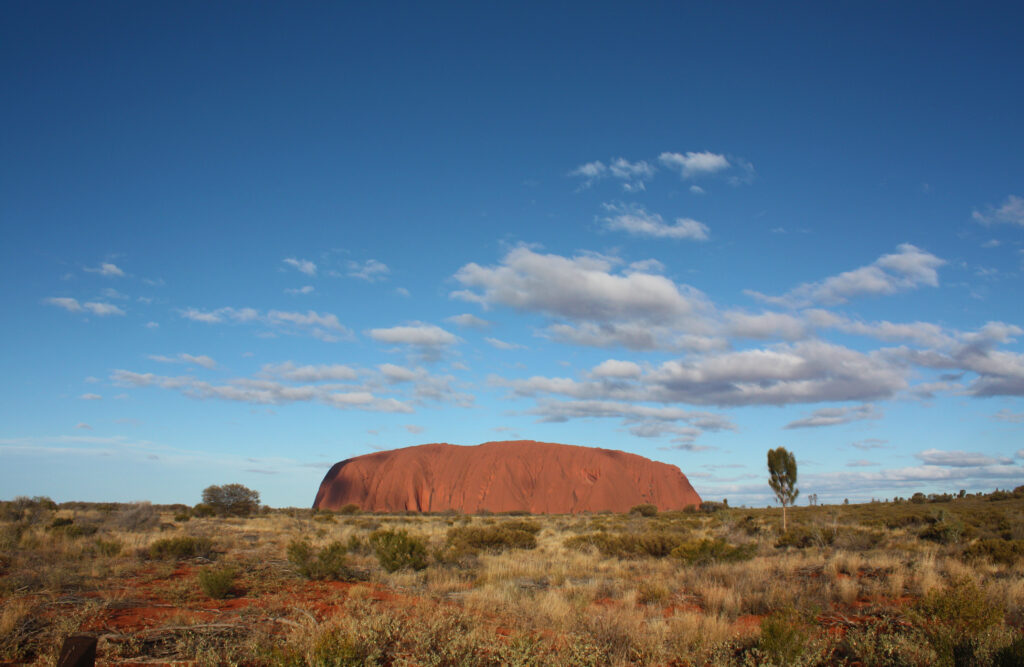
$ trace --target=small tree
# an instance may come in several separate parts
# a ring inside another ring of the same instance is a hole
[[[796,487],[797,475],[797,467],[795,456],[782,447],[777,448],[769,450],[767,454],[767,462],[770,475],[769,484],[783,508],[783,531],[787,530],[786,517],[786,506],[794,503],[800,492]]]
[[[207,487],[202,494],[202,502],[220,516],[248,516],[259,509],[259,493],[240,484],[228,484],[222,486],[214,485]]]

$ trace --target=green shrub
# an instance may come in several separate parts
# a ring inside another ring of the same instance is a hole
[[[658,509],[656,505],[648,503],[634,506],[630,509],[629,513],[646,517],[652,517],[658,515]]]
[[[422,539],[410,536],[404,531],[377,531],[370,535],[369,542],[375,553],[381,566],[388,572],[393,572],[403,569],[421,570],[427,568],[427,552],[426,545]]]
[[[191,513],[187,511],[179,513],[174,516],[174,521],[180,523],[188,522],[192,517]]]
[[[210,566],[202,569],[199,573],[198,578],[201,589],[212,599],[224,599],[230,592],[233,586],[237,573],[235,569],[231,567],[216,567]]]
[[[647,556],[659,558],[667,556],[686,541],[687,536],[683,533],[660,531],[650,531],[643,533],[618,533],[598,532],[569,538],[563,543],[567,548],[584,549],[595,546],[604,556],[627,558]]]
[[[58,530],[73,525],[74,522],[73,519],[67,518],[58,517],[53,519],[47,528],[47,530]]]
[[[344,580],[354,579],[353,573],[347,564],[346,553],[346,547],[340,542],[336,541],[317,551],[306,540],[294,540],[287,546],[287,558],[293,564],[300,575],[308,579],[319,580],[327,579]]]
[[[962,552],[966,559],[987,558],[996,563],[1000,563],[1012,566],[1024,557],[1024,541],[1020,540],[1012,541],[997,539],[983,539],[970,545]]]
[[[738,562],[752,559],[758,550],[756,544],[750,544],[733,546],[721,539],[704,539],[699,541],[686,543],[680,545],[671,551],[671,555],[689,565],[704,565],[719,562]]]
[[[987,602],[984,592],[968,577],[960,577],[952,580],[946,589],[932,591],[916,603],[911,612],[913,619],[937,654],[942,664],[975,664],[968,656],[973,654],[983,632],[1002,623],[1005,611]]]
[[[500,551],[506,549],[533,549],[537,545],[536,534],[540,530],[540,526],[531,522],[523,521],[511,521],[491,526],[458,526],[450,528],[447,533],[446,542],[448,546],[456,551],[472,553],[483,550],[492,551]]]
[[[944,544],[954,544],[960,541],[964,534],[965,530],[964,524],[958,519],[943,511],[932,523],[924,528],[919,534],[920,538]]]
[[[122,530],[132,532],[140,532],[148,530],[156,526],[159,522],[159,515],[156,509],[148,502],[141,502],[126,506],[120,510],[114,518],[115,525]]]
[[[838,534],[836,527],[831,525],[814,527],[803,525],[793,525],[784,534],[780,536],[775,545],[778,548],[792,547],[800,549],[815,547],[823,547],[832,545],[835,541]]]
[[[181,536],[172,538],[166,538],[155,541],[148,547],[148,554],[150,558],[167,560],[176,559],[183,559],[199,557],[210,558],[213,554],[213,542],[209,538]]]
[[[215,516],[216,510],[210,505],[206,503],[199,503],[192,508],[191,515],[197,518],[206,518]]]
[[[1018,637],[1008,645],[996,651],[993,657],[993,667],[1021,667],[1024,663],[1024,635],[1018,635]]]
[[[762,620],[760,628],[761,634],[757,647],[777,665],[792,665],[804,652],[808,641],[808,634],[803,628],[796,614],[791,611],[782,611],[771,615]]]
[[[95,546],[100,555],[107,557],[113,557],[118,555],[122,549],[122,544],[116,540],[105,540],[99,537],[95,542]]]
[[[350,503],[345,505],[338,510],[338,513],[344,515],[355,515],[360,513],[360,507],[354,503]]]

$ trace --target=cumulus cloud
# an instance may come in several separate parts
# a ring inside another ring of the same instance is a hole
[[[304,274],[311,276],[316,275],[317,270],[317,266],[313,261],[292,257],[284,258],[283,262],[287,265],[292,267]]]
[[[604,178],[609,177],[622,181],[623,189],[628,192],[645,191],[645,182],[650,180],[656,171],[656,167],[645,161],[631,162],[624,158],[620,157],[614,159],[607,165],[601,161],[594,161],[583,164],[569,172],[569,176],[584,179],[580,187],[584,189],[591,187],[593,183]]]
[[[808,333],[806,324],[800,319],[789,314],[774,312],[763,312],[756,315],[738,311],[731,311],[724,314],[726,334],[743,338],[760,339],[781,338],[787,340],[797,340],[807,337]]]
[[[947,451],[935,449],[929,449],[915,454],[916,458],[928,465],[963,468],[968,467],[979,467],[1007,465],[1012,463],[1012,459],[1008,457],[992,457],[985,454],[961,451]]]
[[[688,152],[684,154],[671,152],[663,152],[659,157],[659,161],[668,168],[679,171],[682,177],[686,179],[699,175],[715,173],[730,168],[730,161],[723,155],[707,152]]]
[[[312,293],[316,289],[311,285],[307,285],[300,288],[287,288],[283,291],[288,294],[299,295],[303,295]]]
[[[369,282],[375,282],[385,280],[390,273],[390,268],[385,264],[374,259],[369,259],[363,262],[351,261],[347,262],[348,271],[348,275]]]
[[[689,240],[704,241],[709,239],[709,228],[705,224],[689,218],[677,218],[673,224],[666,223],[660,214],[649,212],[641,206],[636,204],[608,203],[602,204],[608,215],[598,218],[608,230],[626,232],[632,235],[653,238],[666,238],[678,240]]]
[[[506,351],[527,349],[526,346],[520,344],[507,342],[493,337],[486,337],[485,340],[488,344],[497,349]]]
[[[466,313],[449,317],[444,320],[458,326],[467,328],[484,329],[490,327],[492,323],[474,315]]]
[[[998,223],[1006,223],[1024,226],[1024,198],[1013,195],[1009,195],[1000,207],[996,208],[991,206],[987,207],[984,212],[976,210],[972,213],[972,218],[977,222],[987,225]]]
[[[851,446],[858,449],[865,450],[884,448],[888,447],[888,440],[873,438],[869,438],[863,440],[851,443]]]
[[[297,402],[317,402],[340,409],[356,409],[381,412],[410,413],[414,411],[410,405],[394,398],[377,396],[370,392],[359,388],[344,388],[328,385],[296,385],[268,379],[256,378],[233,378],[221,384],[214,384],[186,376],[173,377],[118,369],[112,373],[111,378],[117,385],[143,388],[155,387],[177,391],[190,398],[201,400],[213,399],[264,405],[285,405]]]
[[[113,263],[107,263],[105,262],[94,268],[87,267],[84,270],[91,273],[95,273],[107,277],[123,277],[126,275],[124,271]]]
[[[293,362],[288,361],[278,364],[267,364],[263,366],[262,373],[269,376],[282,378],[293,382],[314,383],[338,381],[351,381],[359,379],[359,372],[349,366],[338,364],[307,365],[299,366]]]
[[[371,338],[379,342],[429,347],[452,345],[458,342],[459,338],[438,326],[421,323],[414,323],[407,326],[399,326],[388,328],[372,329],[368,332]]]
[[[179,311],[183,318],[209,324],[233,323],[237,324],[262,323],[284,333],[295,334],[306,334],[327,342],[336,342],[344,338],[350,338],[352,334],[351,330],[341,324],[336,315],[309,310],[305,312],[272,310],[264,314],[253,308],[242,308],[225,307],[205,312],[195,308],[189,308]]]
[[[388,382],[392,383],[411,382],[419,377],[420,373],[406,367],[394,364],[386,363],[378,366],[378,369]]]
[[[87,400],[92,401],[97,400],[101,400],[102,396],[98,394],[92,393],[86,393],[79,396],[80,400]]]
[[[409,433],[414,434],[420,434],[425,430],[423,426],[412,424],[407,424],[403,426]]]
[[[681,326],[691,325],[706,305],[704,297],[699,291],[684,285],[678,285],[663,276],[637,272],[622,274],[613,271],[615,260],[601,256],[583,255],[570,258],[552,254],[542,254],[521,246],[510,251],[498,266],[487,267],[472,263],[461,267],[453,277],[467,289],[451,293],[451,297],[479,303],[485,306],[502,305],[568,319],[607,322],[619,320],[632,320],[650,323],[674,323]]]
[[[574,419],[610,418],[620,420],[630,433],[639,437],[661,437],[665,435],[675,435],[690,441],[703,432],[734,431],[738,429],[727,416],[701,411],[691,411],[669,406],[650,406],[614,401],[584,400],[568,401],[542,400],[528,413],[538,416],[540,421],[546,423],[562,423]]]
[[[783,427],[786,429],[793,429],[840,425],[868,419],[879,419],[883,416],[870,403],[858,406],[851,406],[835,408],[824,408],[816,410],[809,416],[792,422]]]
[[[148,355],[149,359],[163,363],[186,363],[200,366],[209,369],[213,369],[217,367],[217,362],[210,357],[205,355],[193,355],[186,353],[180,353],[175,357],[169,357],[162,355]]]
[[[871,467],[879,465],[879,463],[863,459],[851,461],[846,464],[847,467]]]
[[[926,347],[936,347],[950,344],[954,339],[939,325],[926,322],[895,323],[887,321],[867,322],[856,320],[828,311],[817,309],[811,309],[803,312],[804,317],[809,324],[820,329],[834,329],[847,333],[869,337],[888,342],[907,341]]]
[[[71,312],[82,312],[86,311],[98,316],[125,315],[125,311],[117,306],[112,304],[100,302],[90,302],[80,303],[77,299],[65,297],[52,297],[43,300],[44,304],[53,305],[62,308]]]
[[[804,307],[815,304],[838,305],[860,296],[889,295],[923,286],[938,286],[938,268],[947,262],[910,244],[901,244],[895,253],[884,255],[871,264],[827,278],[823,281],[802,284],[780,297],[767,296],[752,290],[746,290],[747,294],[766,302],[792,307]]]
[[[603,362],[591,370],[590,374],[595,377],[608,378],[637,378],[641,376],[642,370],[640,366],[633,362],[610,359]]]
[[[690,360],[671,360],[645,370],[640,378],[617,378],[613,383],[605,378],[580,381],[569,378],[536,377],[505,382],[519,395],[559,394],[577,398],[727,406],[768,405],[877,400],[891,397],[907,387],[906,366],[893,364],[876,354],[867,354],[819,341],[809,341],[796,344],[779,344],[769,348],[715,353]]]

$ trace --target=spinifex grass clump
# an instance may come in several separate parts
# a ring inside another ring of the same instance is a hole
[[[318,550],[314,549],[307,540],[294,540],[287,546],[287,557],[300,575],[308,579],[319,580],[327,579],[344,580],[354,579],[354,575],[347,563],[345,546],[341,542],[335,541]]]
[[[428,563],[426,545],[423,540],[408,535],[406,531],[387,531],[383,530],[372,533],[369,541],[382,567],[389,573],[404,569],[422,570],[426,568]]]
[[[504,523],[491,526],[462,526],[450,528],[447,533],[447,545],[454,550],[466,552],[491,551],[500,551],[506,549],[533,549],[537,546],[536,535],[540,530],[541,525],[527,521],[509,521]]]
[[[224,599],[230,593],[237,575],[235,568],[229,566],[217,567],[210,566],[202,569],[198,575],[198,581],[203,592],[213,599]]]
[[[992,605],[986,599],[983,591],[969,578],[963,576],[955,579],[944,589],[937,589],[929,593],[914,606],[912,616],[914,621],[938,655],[940,665],[979,664],[974,659],[975,654],[983,650],[986,631],[1002,624],[1004,616],[1004,610]]]
[[[734,546],[720,539],[704,539],[699,541],[682,544],[671,551],[671,556],[679,559],[686,564],[695,565],[703,565],[718,562],[738,562],[752,559],[757,551],[757,544],[749,544]]]
[[[645,556],[660,558],[667,556],[687,541],[686,533],[659,531],[650,531],[643,533],[616,533],[600,532],[572,537],[566,540],[564,544],[567,548],[584,550],[592,546],[606,556],[629,558]]]
[[[154,541],[148,548],[148,554],[150,558],[168,560],[194,558],[198,557],[209,558],[213,556],[213,543],[210,538],[181,536],[172,538],[166,538]]]

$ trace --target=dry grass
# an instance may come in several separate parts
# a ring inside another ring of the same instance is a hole
[[[870,663],[888,651],[909,651],[923,641],[911,627],[913,599],[944,590],[947,580],[967,579],[980,587],[988,604],[1004,611],[1003,626],[983,641],[1015,636],[1024,621],[1024,565],[963,560],[964,544],[938,544],[920,539],[914,511],[927,520],[929,507],[876,506],[824,508],[816,515],[796,507],[792,523],[833,527],[851,546],[778,547],[777,512],[734,510],[714,515],[675,513],[648,518],[618,515],[533,517],[541,525],[535,549],[485,551],[444,560],[448,530],[456,526],[488,527],[523,518],[492,516],[313,516],[307,510],[241,519],[196,518],[179,523],[165,510],[150,530],[126,529],[115,513],[86,509],[45,513],[28,525],[0,522],[0,659],[52,665],[55,642],[83,628],[105,628],[124,610],[140,609],[140,620],[100,643],[107,660],[199,658],[203,664],[317,664],[324,651],[351,651],[364,664],[379,664],[373,647],[418,664],[450,647],[449,664],[754,664],[765,661],[759,646],[778,645],[759,639],[762,618],[791,613],[816,647],[808,664]],[[685,565],[673,556],[603,556],[595,549],[566,548],[568,537],[597,532],[636,535],[669,531],[691,540],[710,539],[757,546],[751,560]],[[213,602],[199,590],[197,576],[205,561],[152,561],[144,554],[155,540],[183,536],[212,538],[215,560],[238,571],[236,594],[253,605]],[[318,549],[336,541],[358,547],[345,558],[361,583],[309,582],[298,577],[284,554],[293,539],[305,539]],[[401,530],[424,542],[433,558],[426,570],[386,572],[364,545],[376,529]],[[951,503],[947,511],[983,536],[988,529],[984,510]],[[48,527],[57,516],[97,528],[87,536]],[[850,634],[849,617],[903,634]],[[1007,518],[1024,521],[1024,501],[1001,508]]]

